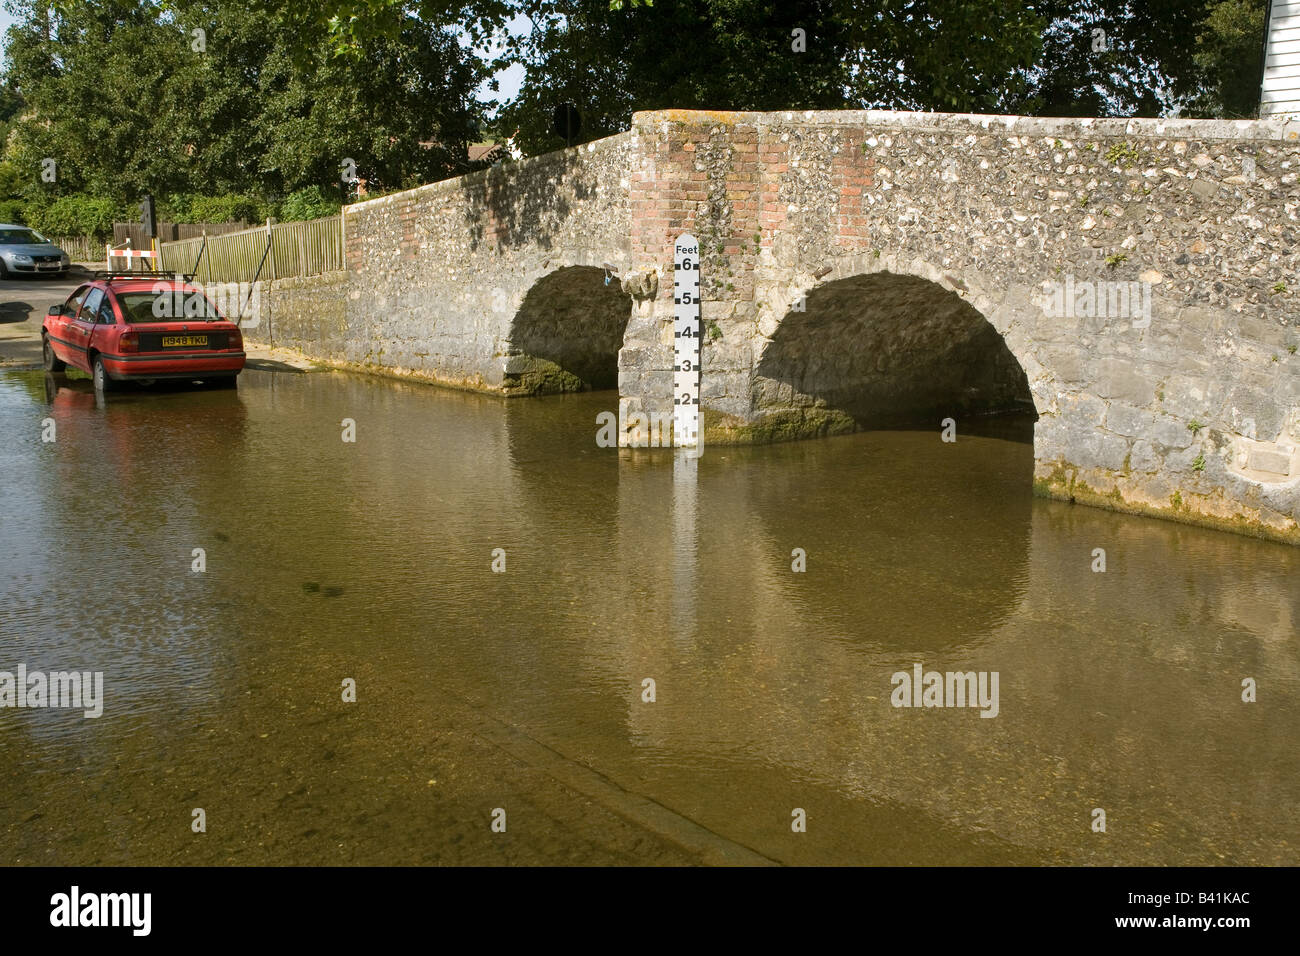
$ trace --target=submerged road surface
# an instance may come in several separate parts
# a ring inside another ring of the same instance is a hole
[[[1300,548],[1031,498],[1029,424],[993,422],[946,445],[935,430],[881,432],[761,448],[710,447],[687,468],[668,451],[598,449],[596,413],[617,410],[614,393],[514,402],[338,373],[248,372],[235,392],[134,387],[99,401],[85,379],[0,370],[0,864],[850,863],[1291,864],[1300,863],[1300,694]],[[68,679],[34,699],[30,674],[102,674],[101,716],[70,705]]]

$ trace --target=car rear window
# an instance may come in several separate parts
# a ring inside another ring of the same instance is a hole
[[[49,241],[30,229],[10,229],[0,229],[0,245],[43,244]]]
[[[117,292],[117,298],[122,307],[126,322],[139,324],[186,320],[201,321],[215,321],[223,319],[215,305],[203,293],[196,290],[169,290],[161,292]]]

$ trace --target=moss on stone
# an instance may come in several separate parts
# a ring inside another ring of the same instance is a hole
[[[705,444],[763,444],[850,433],[857,429],[856,422],[847,414],[838,410],[823,408],[789,409],[770,414],[755,422],[747,422],[740,418],[704,408],[701,417]]]
[[[530,357],[523,361],[523,368],[506,375],[502,389],[507,396],[525,395],[534,396],[577,392],[589,390],[590,386],[580,378],[551,361]]]
[[[1118,484],[1110,492],[1102,492],[1078,477],[1075,470],[1060,462],[1050,464],[1051,471],[1047,476],[1035,478],[1033,483],[1034,493],[1039,496],[1081,504],[1117,512],[1147,516],[1285,543],[1300,545],[1300,526],[1278,528],[1239,512],[1232,516],[1217,515],[1194,509],[1177,490],[1170,497],[1168,507],[1125,498]]]
[[[379,365],[362,361],[351,361],[340,359],[317,359],[312,359],[316,371],[335,371],[405,381],[411,381],[432,387],[445,388],[458,391],[466,391],[501,395],[501,389],[489,385],[479,376],[455,379],[435,374],[426,369],[410,369]]]
[[[1034,494],[1040,497],[1070,500],[1070,494],[1074,481],[1074,473],[1068,473],[1065,465],[1060,462],[1051,464],[1052,472],[1046,477],[1035,477],[1033,484]]]

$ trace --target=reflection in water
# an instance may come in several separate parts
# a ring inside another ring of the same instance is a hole
[[[585,802],[555,783],[556,766],[594,767],[617,793],[641,794],[727,839],[783,862],[967,863],[1296,863],[1300,760],[1289,737],[1297,723],[1297,548],[1030,498],[1031,446],[1004,420],[945,445],[935,432],[876,432],[761,448],[707,447],[702,458],[595,446],[595,414],[614,402],[609,393],[512,402],[342,374],[283,375],[247,372],[236,391],[126,391],[99,405],[84,384],[24,374],[0,375],[0,582],[0,666],[105,671],[105,717],[90,722],[59,711],[0,711],[0,826],[8,863],[682,862],[690,857],[641,833],[613,803]],[[1002,713],[889,707],[890,674],[919,662],[928,669],[999,671]],[[511,727],[547,748],[549,767],[501,750],[494,726]],[[511,806],[511,841],[491,841],[482,808]],[[221,823],[191,841],[189,812],[198,805]],[[1260,703],[1241,703],[1242,678],[1259,681]],[[808,833],[790,833],[792,808],[808,810]],[[342,678],[357,680],[358,703],[340,703]],[[1096,806],[1107,809],[1108,834],[1088,828]],[[40,442],[43,418],[56,419],[58,442]],[[1107,573],[1089,570],[1096,547],[1107,550]],[[791,571],[793,548],[807,552],[807,572]],[[207,571],[191,571],[193,548],[205,548]],[[356,443],[341,441],[342,419],[356,421]],[[490,569],[495,548],[507,552],[506,574]],[[644,678],[655,678],[656,702],[641,701]]]
[[[675,645],[681,649],[689,649],[694,643],[698,621],[696,603],[696,590],[698,583],[698,550],[696,521],[698,502],[698,457],[684,449],[673,452],[673,493],[672,504],[673,526],[673,634]]]

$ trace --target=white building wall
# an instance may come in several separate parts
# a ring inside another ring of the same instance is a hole
[[[1272,0],[1268,26],[1265,66],[1261,94],[1260,118],[1300,118],[1300,0]]]

